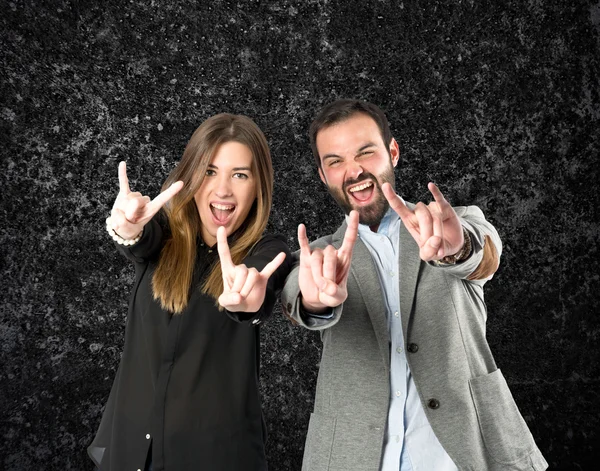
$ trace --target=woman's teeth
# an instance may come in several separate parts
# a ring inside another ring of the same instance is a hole
[[[218,210],[227,211],[232,210],[234,207],[234,205],[229,205],[217,204],[211,203],[211,206]]]

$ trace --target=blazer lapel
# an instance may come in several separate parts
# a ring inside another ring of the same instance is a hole
[[[354,247],[351,267],[350,272],[354,278],[359,289],[371,320],[378,342],[381,355],[388,372],[390,367],[389,336],[387,323],[386,310],[383,294],[376,268],[368,249],[359,237],[356,242]],[[346,228],[345,221],[333,236],[333,245],[337,248],[341,247]]]
[[[403,224],[401,224],[400,233],[399,265],[400,275],[400,301],[402,325],[404,339],[406,344],[408,337],[408,331],[409,321],[412,310],[421,261],[417,245],[415,241]]]

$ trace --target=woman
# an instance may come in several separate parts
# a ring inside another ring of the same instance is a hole
[[[153,200],[129,190],[124,161],[119,166],[120,190],[107,223],[107,229],[124,255],[135,263],[136,281],[130,303],[122,358],[96,438],[87,451],[101,471],[142,470],[165,471],[208,470],[267,470],[264,447],[266,433],[261,413],[258,383],[259,349],[259,323],[271,314],[277,290],[281,288],[289,269],[289,249],[280,238],[263,234],[271,208],[273,176],[269,150],[263,133],[248,117],[222,114],[208,119],[195,131],[184,152],[183,158],[165,182],[162,193]]]

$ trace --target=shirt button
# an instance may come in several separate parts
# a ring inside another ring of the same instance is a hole
[[[399,317],[399,313],[397,310],[395,313],[394,311],[394,316],[397,317]]]
[[[403,352],[403,349],[401,347],[397,347],[396,351],[398,352],[396,353],[400,353],[399,354]]]
[[[390,271],[389,274],[391,277],[394,277],[395,273],[392,271]]]
[[[398,435],[396,435],[396,441],[398,444],[400,440],[400,436]]]
[[[150,439],[151,437],[151,435],[150,434],[146,434],[146,439]]]
[[[402,395],[401,391],[397,390],[399,391],[396,391],[396,396],[399,397]]]

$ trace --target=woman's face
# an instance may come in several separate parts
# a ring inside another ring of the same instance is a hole
[[[256,179],[252,172],[253,155],[246,145],[234,141],[221,144],[208,168],[202,184],[194,197],[202,223],[201,234],[205,243],[210,246],[216,244],[216,234],[219,226],[224,226],[228,236],[235,232],[245,220],[256,198]]]

